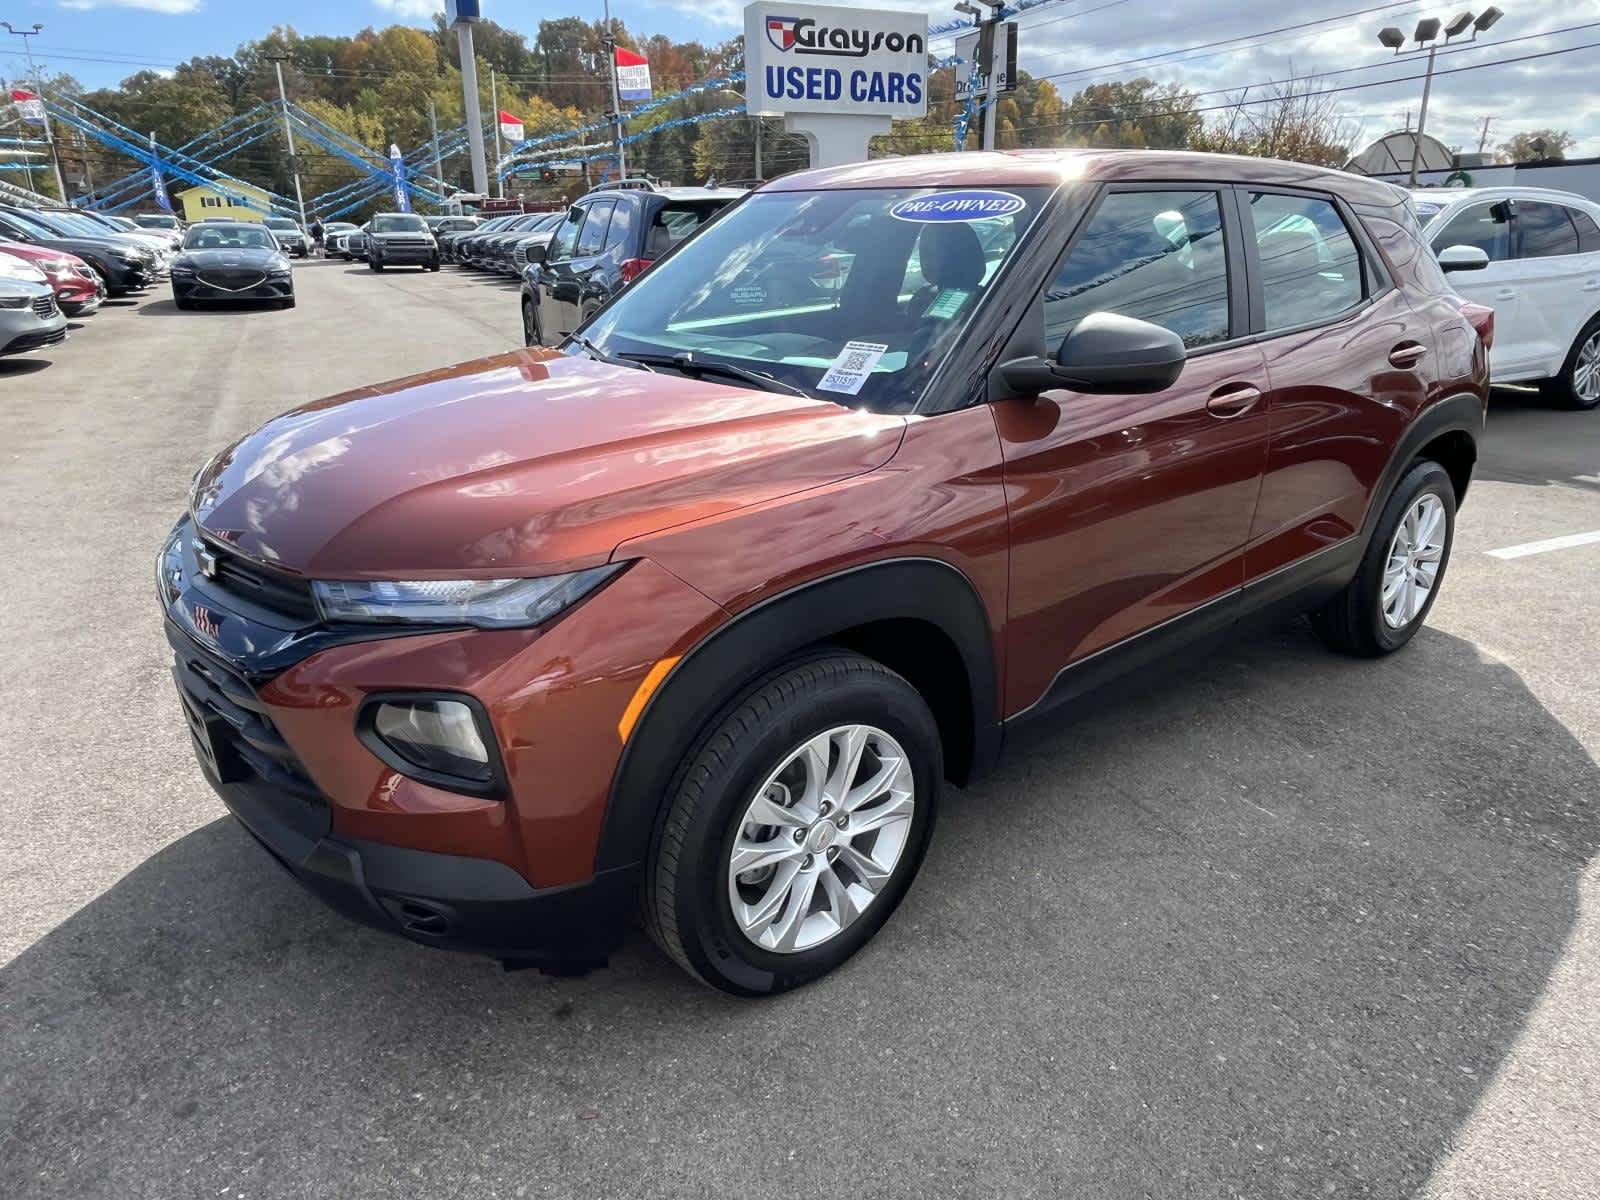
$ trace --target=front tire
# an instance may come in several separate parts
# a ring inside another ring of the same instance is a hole
[[[1592,410],[1600,406],[1600,317],[1595,317],[1578,334],[1558,375],[1546,383],[1543,389],[1550,398],[1564,407],[1582,411]]]
[[[522,317],[525,346],[534,347],[542,345],[542,340],[537,309],[531,300],[524,299],[522,303]]]
[[[1434,461],[1417,461],[1407,470],[1389,497],[1355,576],[1338,594],[1310,616],[1314,630],[1331,649],[1361,657],[1377,657],[1396,651],[1412,638],[1425,621],[1442,585],[1452,546],[1456,512],[1454,486],[1448,473]]]
[[[368,263],[370,271],[377,272],[382,272],[384,269],[384,265],[380,260],[369,258]]]
[[[841,965],[877,933],[909,889],[933,832],[943,767],[937,724],[924,699],[906,680],[877,662],[842,651],[833,651],[780,668],[731,704],[680,766],[653,842],[643,892],[645,923],[655,941],[688,972],[713,987],[742,997],[777,993],[808,983]]]

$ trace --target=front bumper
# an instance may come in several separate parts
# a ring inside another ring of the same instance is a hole
[[[62,322],[54,327],[37,328],[8,337],[5,331],[0,328],[0,355],[16,355],[36,351],[65,341],[67,336],[66,324]]]
[[[385,265],[422,265],[434,262],[439,258],[439,251],[435,246],[412,244],[389,244],[374,242],[371,246],[371,255]]]
[[[294,296],[293,277],[277,279],[269,277],[254,285],[239,289],[209,283],[200,277],[175,277],[171,281],[174,298],[199,302],[258,302],[289,299]]]

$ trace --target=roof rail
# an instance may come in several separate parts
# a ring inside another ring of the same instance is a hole
[[[643,177],[631,177],[624,179],[596,184],[589,190],[594,191],[617,190],[640,190],[653,191],[657,190],[656,186],[650,179]]]

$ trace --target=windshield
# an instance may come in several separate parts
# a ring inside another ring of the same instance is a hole
[[[399,214],[385,214],[374,217],[372,224],[372,232],[382,234],[404,232],[426,232],[426,225],[420,216]]]
[[[268,231],[256,225],[242,225],[205,225],[192,228],[185,237],[183,244],[184,250],[228,249],[256,249],[277,250],[276,242]]]
[[[264,223],[269,229],[288,231],[298,231],[298,226],[292,219],[286,218],[267,218]]]
[[[169,216],[146,216],[134,217],[136,223],[147,228],[162,229],[173,229],[177,227],[177,218]]]
[[[909,412],[1012,251],[1048,197],[1048,187],[1004,189],[888,188],[758,193],[712,224],[674,255],[647,272],[601,313],[584,335],[605,354],[644,357],[657,366],[687,352],[695,363],[722,363],[766,374],[815,396],[881,411]]]

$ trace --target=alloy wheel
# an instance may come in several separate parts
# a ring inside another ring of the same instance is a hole
[[[1391,629],[1404,629],[1414,621],[1426,606],[1437,579],[1443,554],[1447,523],[1443,502],[1431,492],[1425,492],[1415,500],[1400,523],[1390,544],[1384,571],[1380,605],[1385,623]]]
[[[817,948],[845,931],[875,902],[892,875],[908,843],[915,809],[914,775],[908,757],[897,741],[882,729],[866,725],[845,725],[817,734],[789,753],[747,804],[731,848],[726,869],[729,900],[736,923],[748,940],[773,953],[794,953]]]
[[[1600,400],[1600,330],[1598,330],[1582,345],[1573,369],[1573,391],[1586,406]]]

